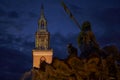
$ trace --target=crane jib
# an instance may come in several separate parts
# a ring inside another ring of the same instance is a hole
[[[75,23],[78,27],[80,29],[81,31],[81,29],[80,25],[71,12],[62,0],[62,3],[61,3],[65,11],[69,16]]]

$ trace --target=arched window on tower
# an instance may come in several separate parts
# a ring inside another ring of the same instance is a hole
[[[41,24],[41,29],[44,29],[44,21],[42,19]]]
[[[46,63],[46,59],[43,55],[40,59],[40,63],[44,62],[45,61]]]
[[[40,70],[45,71],[46,61],[46,59],[43,55],[40,59]]]

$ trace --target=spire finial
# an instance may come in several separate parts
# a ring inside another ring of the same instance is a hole
[[[43,2],[41,5],[41,9],[44,9]]]
[[[44,7],[42,3],[41,6],[41,17],[44,17]]]

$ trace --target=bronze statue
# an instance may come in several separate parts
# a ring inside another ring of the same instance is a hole
[[[81,31],[79,34],[78,39],[78,45],[81,51],[81,53],[89,53],[87,52],[91,53],[90,52],[99,48],[99,46],[93,33],[91,29],[91,25],[89,21],[86,21],[82,24]]]

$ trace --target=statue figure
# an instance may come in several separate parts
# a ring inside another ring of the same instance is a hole
[[[47,63],[44,61],[42,61],[40,65],[40,70],[45,72],[46,67]]]
[[[96,41],[96,39],[91,29],[91,25],[90,22],[86,21],[82,24],[80,35],[79,33],[78,40],[78,45],[81,51],[82,54],[83,52],[86,57],[87,55],[87,53],[89,53],[93,50],[95,50],[99,48],[99,46]]]
[[[77,48],[73,47],[71,43],[70,42],[67,46],[68,51],[69,55],[69,56],[74,57],[72,56],[77,56]]]

